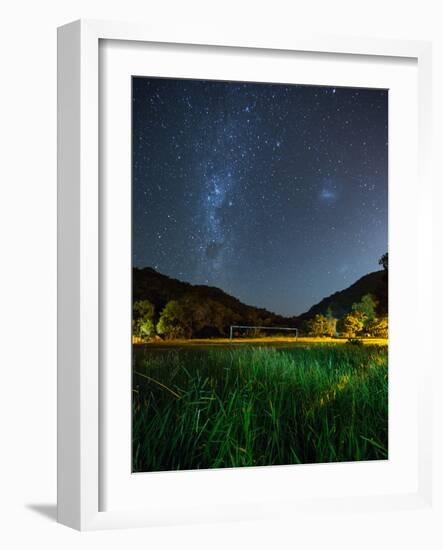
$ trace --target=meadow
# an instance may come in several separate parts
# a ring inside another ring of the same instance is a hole
[[[133,346],[133,472],[314,463],[388,459],[388,347],[381,341],[372,345],[345,343],[299,341],[292,344],[281,342],[268,347],[261,345],[217,345],[189,344]]]

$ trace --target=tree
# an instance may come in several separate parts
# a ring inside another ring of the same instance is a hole
[[[382,317],[384,318],[375,319],[369,323],[366,329],[371,336],[377,338],[388,338],[388,317]]]
[[[189,320],[187,317],[185,309],[179,301],[175,300],[172,300],[167,303],[162,312],[156,327],[158,334],[163,335],[169,339],[188,337],[192,336],[192,328],[189,324]]]
[[[143,340],[151,338],[155,335],[155,322],[151,319],[140,319],[135,322],[134,329],[134,335],[137,336]]]
[[[385,271],[388,271],[388,252],[384,253],[379,260],[379,265],[381,265]]]
[[[210,326],[204,327],[208,331],[210,328],[218,334],[215,335],[225,336],[229,333],[229,329],[230,325],[235,324],[239,321],[239,316],[233,312],[230,308],[219,302],[213,300],[209,300],[210,312]]]
[[[138,301],[135,301],[133,305],[134,318],[146,317],[153,318],[155,312],[154,305],[150,301],[146,300],[142,300]]]
[[[187,337],[195,337],[201,329],[210,323],[210,316],[211,318],[209,301],[202,299],[197,295],[186,295],[178,301],[182,309],[181,318],[181,322],[187,334]]]
[[[316,314],[308,323],[308,332],[310,336],[316,337],[325,336],[329,335],[330,331],[330,327],[328,319],[324,315],[320,314]]]
[[[147,300],[135,301],[133,307],[133,335],[140,338],[143,340],[150,338],[155,335],[155,322],[154,324],[155,310],[153,304]]]
[[[362,331],[363,327],[363,314],[359,311],[352,311],[348,313],[338,322],[337,327],[340,333],[345,337],[352,338],[358,335]]]
[[[361,301],[352,305],[352,311],[360,312],[362,316],[363,325],[366,329],[367,324],[373,321],[376,317],[376,312],[377,302],[371,294],[367,294],[362,297]]]
[[[383,267],[384,271],[383,276],[381,281],[377,292],[377,296],[379,301],[377,309],[378,316],[387,316],[388,312],[388,253],[386,253],[379,259],[379,264]]]
[[[327,335],[331,337],[336,335],[337,331],[337,320],[334,316],[332,312],[332,308],[328,307],[326,314],[326,318],[328,323],[328,333]]]
[[[216,300],[201,297],[197,294],[188,294],[177,300],[172,300],[167,303],[160,316],[159,322],[157,324],[157,332],[167,338],[186,338],[201,337],[205,338],[227,335],[230,325],[238,321],[238,317],[232,310]]]

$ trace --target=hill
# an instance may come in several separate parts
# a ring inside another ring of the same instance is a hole
[[[156,322],[167,303],[172,300],[184,300],[191,304],[191,311],[195,311],[199,316],[207,316],[207,322],[201,331],[197,331],[196,336],[226,336],[229,332],[229,325],[270,326],[276,327],[281,326],[302,328],[304,322],[319,313],[326,314],[329,309],[334,317],[339,318],[351,310],[353,304],[360,301],[365,294],[372,294],[378,299],[381,312],[387,313],[387,287],[386,272],[382,270],[365,275],[346,289],[336,292],[313,306],[308,311],[297,317],[285,317],[270,311],[245,304],[236,298],[228,294],[219,288],[205,285],[194,285],[167,276],[149,267],[143,268],[133,268],[133,301],[148,300],[154,305]],[[201,306],[206,307],[206,313],[198,312]]]
[[[346,289],[337,292],[323,299],[318,303],[312,306],[309,310],[298,317],[298,321],[303,321],[311,318],[318,313],[325,314],[329,309],[334,317],[339,318],[351,310],[353,303],[360,301],[365,294],[372,294],[379,300],[382,311],[387,311],[387,303],[385,303],[388,294],[385,292],[386,280],[384,270],[373,272],[362,277]]]
[[[217,287],[202,285],[194,285],[163,275],[151,267],[133,268],[133,300],[148,300],[154,305],[157,317],[170,300],[178,300],[182,298],[190,298],[202,303],[210,301],[221,305],[226,309],[227,317],[230,317],[229,324],[240,324],[270,326],[295,326],[295,318],[287,318],[262,308],[259,308],[245,304]]]

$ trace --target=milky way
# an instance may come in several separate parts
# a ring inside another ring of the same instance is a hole
[[[245,302],[288,315],[301,313],[323,297],[347,286],[363,275],[378,268],[378,259],[387,249],[388,129],[388,92],[384,90],[148,78],[134,77],[133,82],[133,262],[136,267],[150,266],[167,275],[189,282],[217,286]]]

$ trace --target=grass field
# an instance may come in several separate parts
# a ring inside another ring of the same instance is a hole
[[[188,469],[386,459],[388,455],[388,377],[386,345],[357,345],[323,342],[320,346],[315,342],[282,342],[282,346],[219,345],[215,342],[209,345],[192,344],[134,346],[133,399],[133,470],[137,472]]]
[[[247,346],[262,347],[270,346],[275,347],[299,347],[313,344],[318,345],[340,345],[349,343],[349,339],[345,338],[319,337],[308,337],[305,336],[297,338],[293,337],[272,337],[227,339],[229,338],[193,339],[153,340],[148,343],[144,343],[133,342],[135,349],[145,346],[148,349],[163,349],[176,350],[180,348],[210,348],[227,347],[231,348]],[[384,338],[358,338],[362,345],[372,345],[387,346],[388,340]]]

